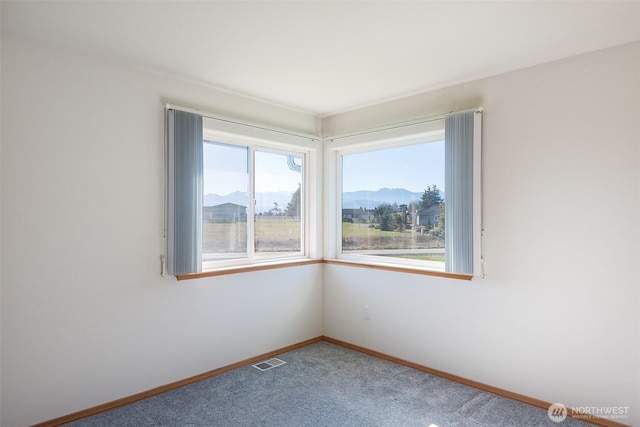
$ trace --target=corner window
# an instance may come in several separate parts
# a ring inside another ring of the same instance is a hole
[[[335,180],[337,214],[335,218],[335,251],[332,258],[359,263],[404,266],[448,274],[472,276],[481,274],[480,130],[481,112],[470,112],[435,120],[332,138],[328,158],[333,159],[337,176]]]
[[[342,195],[341,252],[345,255],[362,255],[370,257],[395,258],[418,261],[424,266],[436,270],[445,271],[445,236],[444,221],[438,221],[440,212],[444,210],[445,181],[444,170],[444,141],[440,140],[358,153],[341,155],[342,177]]]
[[[166,241],[168,246],[162,262],[167,272],[180,278],[200,277],[199,273],[245,271],[244,267],[272,268],[281,264],[323,260],[327,262],[347,261],[383,268],[400,266],[462,278],[482,275],[481,248],[480,152],[481,110],[432,118],[344,135],[320,138],[222,118],[208,117],[168,106],[166,112],[167,136]]]
[[[202,256],[205,270],[216,266],[216,262],[221,262],[242,259],[266,259],[287,256],[299,256],[303,254],[303,229],[304,207],[302,203],[304,169],[303,154],[284,151],[267,151],[258,147],[240,146],[204,141],[203,242]]]
[[[308,257],[307,237],[308,223],[308,172],[307,163],[312,150],[305,148],[304,143],[310,144],[308,139],[266,131],[272,139],[264,139],[265,130],[244,129],[241,125],[232,126],[227,122],[219,123],[214,120],[177,110],[168,110],[168,239],[168,258],[169,273],[177,276],[216,270],[217,269]]]

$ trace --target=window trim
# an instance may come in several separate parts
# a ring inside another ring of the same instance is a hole
[[[247,149],[248,158],[249,182],[248,190],[249,196],[249,206],[247,206],[247,250],[244,256],[227,260],[219,259],[201,262],[202,272],[254,265],[269,264],[273,262],[304,259],[308,257],[309,252],[307,243],[309,239],[306,234],[308,218],[306,214],[302,216],[300,228],[301,249],[297,252],[288,252],[280,254],[262,255],[255,251],[255,178],[255,156],[257,152],[270,153],[282,155],[294,154],[302,158],[303,166],[301,181],[301,206],[305,214],[307,207],[307,190],[310,177],[306,166],[307,164],[308,151],[297,148],[285,148],[282,144],[276,143],[277,147],[273,147],[266,141],[249,141],[240,137],[229,138],[221,133],[218,137],[214,131],[209,130],[206,134],[212,138],[203,137],[204,143],[218,144]]]
[[[343,141],[332,146],[331,150],[336,152],[334,157],[336,173],[334,190],[335,194],[336,211],[334,220],[335,224],[335,244],[334,255],[330,259],[356,265],[401,268],[438,273],[445,273],[443,264],[433,264],[429,262],[396,257],[388,257],[342,252],[342,221],[341,217],[342,195],[342,156],[427,143],[444,141],[444,119],[437,119],[417,130],[413,125],[412,129],[404,128],[394,129],[393,133],[382,139],[378,139],[378,133],[374,132],[358,135],[355,141],[352,137],[345,137]]]
[[[363,263],[336,259],[304,259],[302,260],[293,260],[259,264],[222,268],[196,273],[186,274],[175,276],[178,281],[195,279],[260,271],[283,268],[287,268],[317,264],[339,265],[353,267],[373,269],[394,272],[446,278],[461,280],[470,281],[475,277],[470,275],[443,272],[421,268],[414,268],[406,266],[383,264],[378,264],[370,262]]]
[[[345,150],[337,150],[338,157],[337,162],[338,178],[336,194],[339,212],[337,225],[336,248],[336,259],[342,261],[354,264],[378,266],[386,266],[408,268],[440,273],[445,273],[444,268],[444,262],[426,261],[417,260],[392,256],[387,257],[379,255],[369,255],[361,253],[344,252],[342,246],[342,240],[344,224],[342,220],[342,182],[343,156],[382,150],[397,148],[421,144],[436,143],[444,140],[444,128],[416,135],[412,134],[405,138],[398,138],[391,141],[377,141],[373,144],[361,143],[357,147],[350,147]]]
[[[310,259],[309,234],[311,229],[309,225],[310,217],[307,213],[310,208],[309,198],[311,175],[307,164],[311,163],[312,150],[302,145],[299,137],[287,134],[283,139],[287,142],[271,139],[281,135],[266,135],[262,132],[255,132],[255,128],[248,129],[243,124],[241,129],[226,122],[221,126],[219,120],[203,117],[203,140],[212,143],[218,143],[248,148],[249,175],[250,179],[249,192],[249,198],[255,201],[255,152],[266,152],[278,154],[293,154],[301,156],[303,160],[301,205],[305,213],[301,226],[301,248],[300,252],[261,257],[252,250],[248,250],[245,258],[230,260],[217,260],[202,263],[203,273],[213,271],[254,266],[268,265],[280,262],[285,263],[305,259]],[[255,242],[254,224],[248,224],[248,247]],[[253,207],[248,206],[248,222],[253,220],[255,212]]]
[[[302,207],[305,212],[301,227],[301,252],[277,256],[247,258],[218,262],[207,263],[200,261],[202,271],[173,275],[179,280],[239,272],[290,266],[298,264],[321,262],[321,243],[317,236],[320,229],[319,200],[321,187],[319,175],[321,156],[321,140],[318,136],[283,130],[263,125],[233,119],[166,103],[165,110],[178,110],[202,116],[202,140],[243,147],[250,147],[250,154],[257,150],[285,154],[289,153],[302,156],[304,164],[302,182]],[[168,237],[172,230],[169,224],[171,217],[169,213],[173,208],[170,204],[172,183],[168,181],[172,174],[168,172],[165,182],[165,240],[162,257],[162,274],[167,276],[167,264],[172,262],[168,245],[169,241]],[[165,161],[167,170],[172,166],[169,153],[169,137],[167,124],[165,143]],[[253,169],[249,175],[254,176]],[[253,187],[250,192],[253,196]]]
[[[260,271],[282,268],[286,268],[324,263],[325,261],[321,259],[303,258],[305,259],[295,258],[297,259],[280,260],[276,261],[241,265],[214,269],[201,272],[179,275],[175,276],[178,281],[226,275]]]
[[[340,265],[372,269],[395,272],[430,276],[463,280],[470,281],[475,277],[471,275],[452,273],[436,270],[427,269],[422,267],[414,267],[406,265],[394,264],[390,263],[362,262],[340,259],[326,259],[322,261],[326,264]]]
[[[481,215],[482,211],[481,198],[481,164],[481,120],[476,120],[474,152],[474,275],[442,272],[408,264],[404,265],[389,261],[385,256],[379,262],[371,260],[365,262],[339,258],[336,252],[341,216],[341,189],[337,180],[338,150],[361,152],[405,142],[411,137],[420,138],[434,129],[433,122],[444,119],[450,115],[470,112],[483,113],[482,108],[454,112],[345,134],[323,137],[231,118],[167,103],[164,110],[174,109],[201,115],[203,119],[203,140],[207,139],[207,129],[215,128],[217,134],[225,135],[225,142],[235,140],[237,145],[246,145],[249,140],[263,148],[289,151],[304,154],[307,177],[304,181],[306,195],[303,199],[306,220],[302,232],[305,239],[303,257],[272,258],[235,265],[221,266],[203,272],[175,275],[178,280],[189,279],[322,263],[342,265],[466,280],[484,276],[482,249],[483,232]],[[168,175],[165,181],[164,244],[161,259],[163,277],[167,275],[167,237],[170,232],[168,224],[169,194]],[[168,170],[168,132],[165,136],[165,170]],[[208,128],[204,126],[205,121],[212,121],[215,125]]]
[[[473,160],[474,169],[473,182],[473,224],[474,270],[472,275],[445,271],[431,268],[421,261],[399,258],[343,253],[341,242],[342,217],[341,210],[342,187],[341,182],[341,156],[408,145],[415,143],[433,142],[444,139],[445,120],[449,115],[473,112],[482,114],[482,107],[449,114],[373,129],[325,138],[328,143],[325,148],[325,182],[330,193],[327,199],[328,205],[328,217],[326,222],[325,239],[326,244],[324,258],[326,263],[351,265],[397,271],[469,280],[474,277],[484,277],[484,271],[482,255],[482,233],[481,165],[481,120],[475,120],[474,131]]]

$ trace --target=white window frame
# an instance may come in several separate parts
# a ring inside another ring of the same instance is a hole
[[[248,248],[247,257],[233,260],[219,260],[203,262],[203,272],[224,268],[251,265],[258,265],[291,261],[311,258],[311,242],[313,215],[309,215],[313,210],[312,196],[312,183],[316,178],[312,177],[313,164],[316,156],[317,147],[309,139],[290,134],[284,134],[261,128],[249,127],[228,122],[208,117],[203,117],[203,140],[208,141],[249,148],[249,187],[250,201],[247,211],[247,230]],[[290,253],[279,255],[264,256],[256,255],[253,249],[254,242],[255,194],[254,184],[255,178],[254,155],[256,151],[270,152],[281,154],[293,154],[301,156],[303,160],[301,205],[303,212],[301,219],[301,251],[297,253]]]
[[[342,188],[341,175],[342,167],[341,160],[343,155],[353,154],[383,149],[400,147],[415,144],[444,141],[445,126],[444,121],[446,115],[442,117],[384,128],[368,130],[342,136],[325,137],[325,184],[329,190],[325,201],[327,205],[327,219],[325,223],[325,259],[381,267],[404,267],[428,272],[430,271],[445,275],[442,263],[392,257],[346,253],[342,253]],[[478,137],[474,139],[474,185],[473,206],[474,216],[473,233],[474,255],[474,277],[483,275],[481,247],[482,230],[481,211],[481,141],[479,137],[480,128],[477,128]],[[450,276],[458,276],[455,272]]]
[[[396,270],[404,265],[407,272],[416,272],[424,274],[442,273],[428,266],[428,262],[398,258],[342,253],[342,214],[341,155],[421,143],[440,141],[444,139],[444,120],[448,115],[427,118],[343,135],[319,136],[276,128],[167,104],[165,108],[199,114],[202,118],[204,140],[268,151],[272,150],[295,153],[303,157],[305,166],[302,181],[302,205],[304,214],[301,237],[302,249],[299,255],[288,254],[278,257],[231,260],[227,262],[214,261],[204,266],[205,270],[176,275],[179,280],[193,278],[290,265],[298,265],[310,262],[348,262],[379,268]],[[481,121],[474,120],[473,172],[473,277],[484,277],[484,268],[482,260],[481,141]],[[171,218],[172,183],[167,178],[165,190],[165,241],[171,241],[172,228],[168,226]],[[166,245],[162,257],[162,275],[170,270],[169,249]],[[433,275],[457,278],[470,278],[469,274],[444,273]],[[170,142],[165,145],[168,172],[171,166]],[[482,108],[473,110],[477,115],[482,113]],[[253,207],[247,221],[253,216]],[[167,132],[167,142],[172,139]]]
[[[202,271],[204,272],[227,267],[268,262],[274,262],[304,258],[308,257],[308,251],[306,234],[307,226],[306,212],[307,206],[307,189],[308,175],[306,165],[307,152],[298,150],[268,147],[261,144],[250,144],[232,143],[228,141],[222,141],[220,137],[213,140],[203,138],[209,143],[218,143],[247,149],[248,157],[248,176],[249,174],[247,217],[247,250],[242,257],[227,260],[221,259],[202,261]],[[283,253],[267,254],[262,255],[255,252],[255,220],[256,216],[255,209],[255,156],[256,152],[263,152],[286,155],[299,155],[302,159],[301,205],[302,211],[300,228],[301,246],[300,251]]]
[[[322,189],[319,178],[321,167],[321,141],[319,137],[228,118],[173,105],[167,104],[167,109],[176,109],[202,115],[203,141],[249,148],[249,189],[250,199],[254,201],[254,181],[255,171],[253,166],[255,150],[260,151],[299,155],[303,158],[301,206],[303,213],[301,220],[301,249],[300,253],[275,254],[271,256],[254,256],[253,249],[247,251],[247,257],[230,260],[201,261],[201,271],[183,275],[177,275],[179,279],[236,269],[240,267],[267,266],[292,263],[308,260],[321,259],[321,242],[318,237],[320,233],[319,197]],[[253,245],[253,223],[255,207],[250,202],[247,211],[248,248]]]

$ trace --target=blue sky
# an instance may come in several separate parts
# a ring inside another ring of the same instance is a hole
[[[343,156],[343,192],[363,190],[375,191],[381,188],[403,188],[413,192],[423,192],[427,186],[436,185],[444,193],[444,142],[429,143],[381,150]],[[225,195],[238,191],[247,191],[247,149],[235,146],[204,143],[205,168],[204,173],[204,194],[212,193]],[[260,178],[256,184],[256,192],[286,191],[294,192],[301,181],[301,174],[290,170],[287,164],[287,156],[265,152],[258,152],[258,159],[256,163],[257,173]]]
[[[204,194],[212,194],[227,195],[237,191],[246,192],[248,183],[247,167],[248,149],[229,145],[204,143]],[[262,151],[256,151],[255,169],[257,178],[255,192],[274,192],[281,191],[294,192],[301,182],[302,174],[291,170],[287,162],[287,155]],[[299,157],[295,164],[301,165],[302,161]]]
[[[361,190],[370,190],[374,191],[381,188],[403,188],[413,192],[423,192],[427,186],[435,185],[444,192],[444,142],[434,142],[432,143],[408,146],[343,156],[343,192],[349,192]]]
[[[228,145],[224,145],[204,143],[204,194],[213,194],[226,195],[237,191],[246,192],[248,184],[247,163],[247,149],[245,148]]]

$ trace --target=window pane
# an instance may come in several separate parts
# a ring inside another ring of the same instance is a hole
[[[204,145],[203,202],[203,262],[215,260],[227,260],[247,257],[247,208],[249,204],[248,189],[248,148],[227,145],[206,141]]]
[[[444,142],[440,141],[347,155],[342,156],[342,253],[402,258],[423,261],[431,268],[443,270],[445,245],[444,234],[444,159]]]
[[[302,249],[301,231],[302,205],[302,156],[262,151],[255,151],[255,196],[256,202],[255,213],[255,253],[258,258],[270,255],[281,255],[289,253],[300,253]]]

